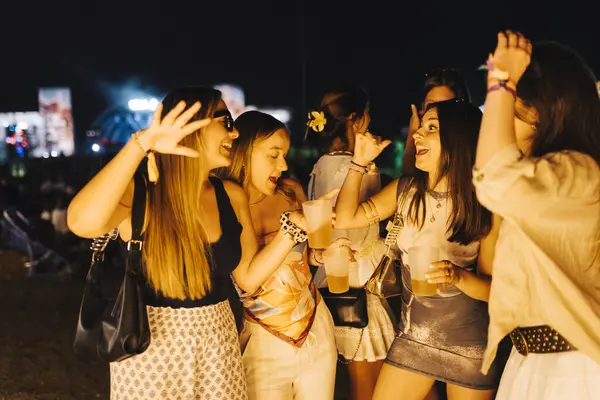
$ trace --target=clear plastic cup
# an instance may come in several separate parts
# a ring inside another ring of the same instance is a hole
[[[431,271],[430,266],[433,263],[439,261],[439,251],[437,247],[418,246],[408,248],[408,255],[409,267],[411,275],[412,292],[417,296],[433,296],[437,294],[437,284],[428,283],[424,275]]]
[[[333,204],[331,200],[313,200],[302,203],[303,211],[306,221],[309,247],[316,249],[326,249],[332,242],[332,212]]]
[[[323,255],[324,259],[324,266],[327,279],[328,288],[331,293],[346,293],[349,289],[349,274],[350,262],[347,248],[339,247],[334,247],[325,251]]]

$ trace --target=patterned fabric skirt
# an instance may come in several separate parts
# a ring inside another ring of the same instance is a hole
[[[120,362],[110,363],[111,400],[146,400],[150,399],[173,400],[212,399],[247,400],[247,388],[235,322],[228,300],[214,305],[192,308],[147,307],[151,334],[151,343],[148,349],[143,353]]]

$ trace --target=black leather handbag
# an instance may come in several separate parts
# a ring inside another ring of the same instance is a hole
[[[366,292],[364,288],[350,288],[347,292],[339,294],[330,293],[327,287],[319,289],[322,297],[332,316],[335,326],[343,326],[357,328],[365,328],[368,324],[367,301]]]
[[[101,281],[104,258],[104,251],[110,239],[115,239],[118,233],[112,232],[94,240],[92,247],[92,259],[82,299],[74,343],[74,349],[77,354],[106,362],[120,361],[145,351],[150,343],[150,332],[146,307],[143,296],[144,283],[142,267],[142,231],[145,212],[146,196],[146,184],[143,176],[136,173],[134,196],[132,211],[132,238],[127,244],[126,268],[122,284],[115,300],[107,299],[103,293]]]

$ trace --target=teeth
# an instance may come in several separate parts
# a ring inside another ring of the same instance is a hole
[[[233,146],[229,143],[223,143],[222,146],[228,149],[231,149],[232,147]]]

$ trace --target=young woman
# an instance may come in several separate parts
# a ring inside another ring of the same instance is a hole
[[[295,245],[280,261],[281,267],[254,292],[239,291],[245,310],[246,322],[241,337],[244,363],[250,399],[315,399],[332,400],[334,394],[337,354],[333,329],[333,320],[313,282],[308,263],[306,242]],[[286,157],[290,147],[289,134],[284,124],[270,115],[256,111],[248,111],[238,117],[234,123],[240,135],[232,147],[232,163],[226,174],[243,187],[250,201],[250,211],[258,245],[262,248],[272,241],[279,228],[281,214],[300,208],[306,197],[302,188],[296,181],[282,178],[282,173],[288,169]]]
[[[556,43],[541,43],[535,47],[522,35],[508,31],[499,33],[496,50],[488,62],[488,89],[477,151],[474,180],[477,196],[483,205],[502,218],[493,264],[494,278],[490,298],[490,336],[483,367],[485,372],[494,358],[498,341],[509,333],[514,347],[502,376],[497,399],[555,400],[568,398],[585,400],[600,398],[600,102],[592,71],[575,51]]]
[[[172,91],[157,108],[150,128],[135,133],[124,147],[74,198],[68,209],[68,225],[75,234],[88,238],[100,236],[118,226],[123,240],[131,238],[131,209],[134,189],[133,176],[141,161],[148,155],[149,178],[143,252],[145,276],[147,281],[146,301],[151,332],[151,344],[144,353],[110,365],[112,399],[150,398],[175,399],[211,396],[229,399],[247,399],[247,391],[235,322],[227,299],[233,288],[231,274],[244,291],[253,292],[265,282],[279,266],[277,260],[283,258],[296,243],[300,229],[293,223],[282,226],[269,245],[257,254],[257,246],[246,194],[239,186],[210,176],[212,169],[229,166],[232,143],[238,136],[231,116],[218,91],[207,88],[185,88]],[[301,224],[301,218],[295,213],[288,218]]]
[[[377,218],[367,216],[374,213],[378,218],[388,218],[397,210],[403,216],[404,226],[396,242],[402,253],[403,269],[402,317],[399,326],[400,331],[391,347],[379,377],[374,395],[375,399],[399,398],[421,400],[427,395],[436,380],[446,382],[448,399],[488,399],[492,397],[496,378],[493,372],[486,376],[480,373],[483,354],[487,341],[487,301],[490,284],[490,270],[488,261],[479,257],[479,265],[475,265],[480,245],[490,230],[491,216],[476,200],[471,181],[471,166],[474,162],[476,141],[482,114],[477,107],[458,99],[430,104],[423,115],[421,127],[413,134],[417,150],[416,165],[418,171],[411,180],[399,187],[398,179],[385,187],[381,192],[364,202],[359,203],[359,188],[367,166],[389,143],[367,133],[358,135],[351,169],[342,187],[336,207],[336,227],[353,228],[375,223]],[[407,251],[414,246],[428,246],[438,248],[440,262],[434,262],[427,276],[428,283],[440,285],[437,293],[428,296],[414,295]]]
[[[344,86],[327,91],[317,108],[310,113],[307,136],[318,140],[328,153],[322,156],[314,166],[309,184],[309,198],[314,199],[342,186],[350,168],[354,150],[356,136],[367,132],[371,120],[369,110],[369,97],[365,91],[355,86]],[[363,329],[344,327],[335,327],[336,343],[341,356],[349,362],[348,366],[351,395],[353,399],[371,399],[379,371],[395,335],[394,323],[381,300],[377,297],[368,294],[368,325]],[[338,226],[334,231],[334,237],[348,239],[357,261],[351,264],[349,278],[351,287],[362,287],[374,271],[385,251],[385,246],[380,239],[378,224],[354,229],[342,229]],[[377,167],[373,164],[360,184],[360,199],[365,200],[381,190],[381,180]],[[319,286],[326,286],[324,269],[320,268],[314,278]]]
[[[420,118],[427,107],[432,103],[455,99],[459,99],[470,102],[470,93],[467,85],[464,79],[458,70],[452,69],[437,69],[426,74],[426,78],[423,87],[423,100],[420,111],[413,103],[411,106],[411,117],[409,125],[402,168],[402,174],[407,175],[412,174],[416,171],[415,162],[416,151],[414,141],[414,133],[420,128]]]

